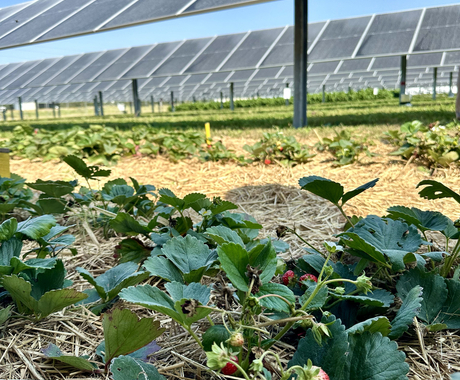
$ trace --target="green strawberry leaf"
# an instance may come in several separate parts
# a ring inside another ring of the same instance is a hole
[[[344,189],[342,185],[336,182],[332,181],[328,179],[317,176],[310,176],[299,179],[299,184],[303,190],[307,190],[320,197],[327,200],[336,205],[337,205],[340,200],[344,194]]]
[[[445,216],[439,212],[427,211],[423,211],[413,207],[409,208],[404,206],[393,206],[388,209],[389,215],[392,219],[402,219],[410,225],[411,224],[415,225],[417,228],[423,232],[428,231],[443,231],[448,227],[449,223],[449,219]]]
[[[121,356],[114,359],[110,367],[111,372],[114,380],[134,380],[132,379],[141,380],[166,380],[166,378],[158,373],[158,370],[152,365],[131,357],[129,356]]]
[[[40,351],[47,357],[51,359],[57,360],[61,362],[76,368],[82,371],[88,372],[92,372],[97,368],[96,364],[92,363],[85,359],[81,357],[72,356],[64,355],[58,347],[51,343]]]
[[[163,333],[165,329],[160,329],[160,322],[154,320],[150,318],[143,318],[139,319],[135,313],[127,309],[116,309],[104,314],[102,325],[104,330],[105,352],[105,358],[106,362],[110,362],[114,358],[121,355],[126,355],[134,352],[145,346],[154,340]]]
[[[372,334],[376,333],[380,333],[384,336],[388,336],[390,332],[391,327],[390,322],[387,317],[375,317],[370,319],[369,319],[362,322],[358,323],[346,330],[348,334],[361,334],[367,331]]]
[[[417,285],[406,294],[402,304],[395,317],[391,323],[391,331],[389,335],[390,339],[395,340],[399,338],[407,331],[409,327],[413,322],[414,317],[418,316],[421,310],[421,305],[423,300],[422,295],[423,294],[421,286]]]

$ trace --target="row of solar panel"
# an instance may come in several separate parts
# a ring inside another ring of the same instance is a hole
[[[247,5],[270,0],[154,0],[92,0],[36,0],[0,9],[0,49],[47,41],[108,30],[175,17],[184,16],[196,13],[213,11],[235,6]]]
[[[128,101],[132,98],[130,81],[121,81],[63,85],[51,87],[33,88],[0,91],[0,104],[14,103],[20,95],[26,101],[39,100],[45,102],[57,101],[61,102],[88,101],[99,91],[103,91],[105,101]],[[365,87],[369,86],[388,87],[392,88],[398,86],[400,81],[400,70],[387,70],[382,71],[335,75],[331,74],[327,75],[311,76],[308,82],[309,91],[314,92],[320,90],[323,84],[330,88],[346,88],[350,86]],[[148,80],[139,80],[140,98],[146,100],[152,96],[157,99],[161,98],[168,99],[171,91],[175,92],[177,98],[184,100],[191,100],[193,96],[200,97],[214,98],[218,97],[220,92],[228,95],[228,84],[221,83],[155,86]],[[254,80],[234,83],[235,96],[239,97],[250,96],[258,93],[264,96],[280,96],[284,87],[288,84],[293,85],[292,77],[274,79]],[[407,70],[407,86],[429,85],[433,80],[433,69],[417,69]],[[451,71],[439,69],[438,78],[439,83],[449,83]]]
[[[67,84],[155,77],[151,80],[158,85],[170,85],[174,83],[199,83],[206,78],[207,82],[238,81],[253,79],[275,78],[279,76],[291,76],[293,60],[293,26],[281,28],[207,38],[181,41],[100,52],[89,53],[80,55],[10,64],[0,66],[0,89],[11,89],[29,87],[53,86]],[[400,57],[359,58],[346,60],[314,63],[309,66],[309,74],[338,73],[398,68],[400,64]],[[409,56],[408,67],[451,66],[460,62],[460,52],[452,52],[415,54]],[[290,43],[283,46],[289,46],[283,59],[275,60],[271,58],[275,47],[283,41]]]
[[[0,9],[0,48],[5,48],[95,32],[184,15],[265,1],[260,0],[156,0],[153,7],[152,0],[38,0]],[[309,52],[311,60],[325,60],[385,55],[460,49],[460,4],[442,7],[437,7],[314,23],[309,25]],[[266,57],[268,64],[272,60],[277,62],[292,54],[292,29],[280,36],[279,30],[271,30],[260,36],[254,35],[240,47],[239,51],[228,65],[236,63],[251,66],[265,55],[264,45],[275,45],[270,57]],[[236,36],[219,45],[223,47],[221,59],[231,46],[238,45],[240,36]],[[243,50],[251,50],[251,54],[245,54]]]

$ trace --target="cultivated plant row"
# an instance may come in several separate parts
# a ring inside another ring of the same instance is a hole
[[[2,290],[0,322],[5,323],[13,309],[20,315],[38,321],[64,308],[84,305],[96,314],[102,314],[104,339],[96,350],[84,357],[69,356],[53,344],[42,350],[47,357],[89,373],[108,373],[115,379],[165,379],[156,369],[154,353],[160,349],[156,341],[166,330],[153,318],[139,318],[130,310],[113,307],[117,300],[144,307],[169,318],[191,336],[206,358],[203,362],[209,372],[247,379],[290,379],[294,373],[298,379],[373,380],[406,380],[409,369],[403,352],[398,349],[398,339],[414,335],[414,318],[428,333],[448,329],[460,329],[460,270],[458,266],[460,251],[460,224],[437,212],[399,206],[390,207],[383,217],[372,215],[362,218],[347,215],[344,205],[356,196],[377,185],[377,179],[347,192],[340,183],[314,176],[299,179],[300,187],[334,204],[347,220],[345,229],[320,246],[314,246],[298,235],[293,226],[278,226],[276,238],[259,238],[261,225],[249,215],[237,212],[236,204],[217,198],[211,199],[200,193],[193,193],[181,198],[168,189],[156,190],[152,185],[142,185],[133,179],[131,186],[121,179],[110,181],[100,188],[91,188],[90,181],[110,176],[110,171],[87,165],[77,156],[63,158],[88,184],[76,191],[77,182],[43,181],[25,185],[19,178],[0,179],[4,222],[0,226],[0,278]],[[114,251],[119,264],[97,277],[85,268],[76,269],[90,287],[81,293],[72,288],[59,254],[64,249],[71,249],[75,238],[68,233],[69,226],[59,226],[54,218],[82,218],[94,229],[103,228],[107,237],[114,231],[124,237]],[[451,198],[460,204],[460,194],[435,181],[425,180],[418,185],[422,197],[428,199]],[[290,249],[283,236],[293,233],[305,242],[305,256],[287,263],[277,255]],[[19,208],[37,216],[19,223],[14,216]],[[281,359],[277,346],[284,342],[295,348]],[[36,248],[24,251],[24,240],[35,240]],[[33,203],[26,185],[41,194]],[[160,280],[156,286],[144,283],[153,277]]]

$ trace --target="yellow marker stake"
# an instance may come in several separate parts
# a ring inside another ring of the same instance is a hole
[[[206,144],[209,145],[211,145],[211,130],[210,123],[205,123],[206,140]]]
[[[8,149],[0,148],[0,177],[10,178],[10,161],[9,163],[10,158],[9,156],[10,150]]]

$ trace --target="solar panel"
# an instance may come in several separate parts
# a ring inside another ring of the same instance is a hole
[[[309,71],[310,74],[327,73],[333,73],[336,69],[339,63],[339,61],[332,61],[334,62],[315,63]]]
[[[211,38],[205,38],[199,39],[189,40],[183,43],[158,69],[154,71],[153,75],[165,75],[181,73],[198,53],[207,46],[207,45],[211,40]]]
[[[423,10],[414,10],[416,11],[401,12],[381,15],[377,15],[374,19],[364,40],[356,56],[364,56],[397,53],[404,53],[409,51],[416,29]]]
[[[69,56],[61,58],[50,70],[47,70],[38,76],[29,83],[28,82],[28,86],[33,87],[38,87],[46,85],[53,77],[57,76],[60,72],[66,68],[79,57],[82,55],[79,56]]]
[[[217,37],[187,69],[185,72],[189,73],[198,72],[208,72],[217,70],[221,64],[230,53],[244,37],[246,33],[239,33],[241,34],[227,35]]]
[[[441,65],[442,55],[444,54],[440,53],[429,53],[427,54],[422,54],[412,55],[408,58],[407,62],[407,66],[409,67],[418,66],[437,66]]]
[[[99,75],[97,76],[96,80],[105,80],[118,79],[126,72],[136,63],[147,53],[153,48],[153,45],[146,46],[134,47],[130,49]]]
[[[273,44],[280,35],[284,28],[273,29],[251,32],[250,34],[238,48],[223,66],[221,70],[227,70],[242,69],[250,67],[255,67],[267,52],[269,47]]]
[[[460,5],[450,6],[427,9],[423,20],[417,40],[415,44],[414,51],[420,51],[439,50],[460,48],[460,27],[459,23],[460,19]]]
[[[99,52],[94,52],[96,53],[91,53],[85,54],[79,58],[53,78],[46,85],[56,85],[65,84],[69,83],[71,79],[77,75],[87,67],[99,57],[103,53]]]
[[[68,15],[76,11],[86,4],[90,3],[91,0],[73,0],[71,1],[67,0],[57,4],[30,21],[4,37],[0,39],[0,47],[8,47],[22,44],[25,41],[31,41],[35,39],[53,25],[59,22]],[[15,18],[20,15],[16,15],[12,17]]]
[[[228,77],[230,76],[231,72],[220,72],[218,73],[213,73],[206,81],[206,83],[217,82],[225,82]]]
[[[183,42],[175,41],[177,42],[164,43],[156,45],[141,61],[136,64],[122,76],[122,78],[129,79],[134,79],[142,77],[146,77],[150,75],[165,59],[177,49]]]
[[[71,82],[74,83],[92,81],[103,71],[116,60],[128,50],[126,49],[121,49],[115,50],[108,51],[104,53],[94,61],[79,74],[72,78]]]
[[[241,70],[239,71],[235,71],[232,76],[228,79],[229,82],[244,81],[246,81],[254,74],[255,70]]]
[[[15,88],[22,87],[26,85],[45,70],[49,69],[52,65],[58,61],[58,59],[48,59],[41,62],[15,80],[14,80],[7,85],[7,88]]]
[[[399,68],[401,64],[401,58],[399,57],[378,57],[380,58],[376,58],[372,65],[372,70],[382,69]]]
[[[355,59],[353,60],[345,60],[339,69],[339,72],[349,72],[363,70],[367,70],[371,62],[371,59]]]
[[[366,17],[331,21],[326,28],[317,43],[314,47],[309,56],[311,60],[324,60],[338,58],[346,58],[351,57],[367,26],[372,18],[370,16]]]
[[[43,12],[47,10],[63,0],[41,0],[32,3],[28,6],[13,14],[8,17],[0,22],[0,38],[17,29],[23,27],[26,23],[39,16]]]

